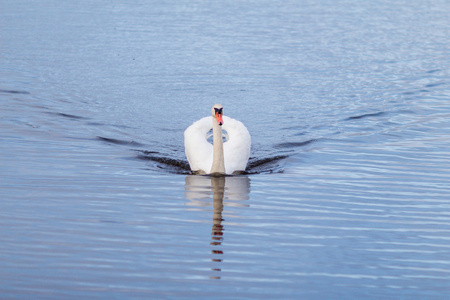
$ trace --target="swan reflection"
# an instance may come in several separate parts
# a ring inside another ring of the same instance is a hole
[[[211,249],[212,257],[211,261],[215,263],[212,271],[221,272],[220,264],[222,261],[223,250],[221,248],[223,240],[224,230],[222,222],[224,220],[223,216],[224,206],[231,207],[248,207],[248,205],[241,202],[249,199],[250,187],[250,179],[246,176],[222,176],[218,177],[210,176],[188,175],[185,179],[185,198],[191,201],[185,205],[203,207],[210,207],[212,198],[213,213],[211,238],[210,245],[214,247]],[[210,279],[220,279],[220,276],[211,276]]]

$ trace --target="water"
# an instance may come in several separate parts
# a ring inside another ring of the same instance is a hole
[[[443,299],[450,296],[450,71],[448,1],[370,1],[223,1],[211,3],[204,1],[151,2],[143,1],[35,2],[2,0],[0,14],[0,97],[2,105],[0,112],[0,294],[2,298],[294,298],[328,299],[357,298],[400,298]],[[248,175],[216,178],[189,175],[183,148],[183,130],[193,122],[207,115],[213,103],[223,103],[227,115],[245,123],[253,139]]]

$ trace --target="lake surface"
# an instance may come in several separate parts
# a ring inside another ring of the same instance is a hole
[[[1,0],[0,21],[0,298],[57,298],[61,299],[112,298],[178,298],[389,299],[442,299],[450,297],[450,92],[449,1],[49,1]],[[190,175],[184,152],[183,131],[193,122],[208,115],[214,102],[223,104],[225,114],[244,122],[252,136],[252,150],[247,175],[217,178]]]

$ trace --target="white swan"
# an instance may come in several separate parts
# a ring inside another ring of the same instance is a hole
[[[223,105],[217,104],[212,107],[211,111],[212,117],[205,117],[195,122],[185,130],[184,134],[185,144],[185,152],[192,171],[196,173],[205,174],[232,174],[238,171],[244,171],[246,167],[250,154],[251,138],[247,129],[241,122],[223,115]],[[212,127],[213,131],[213,145],[208,142],[208,134]],[[228,133],[224,134],[227,141],[223,142],[223,137],[222,128]]]

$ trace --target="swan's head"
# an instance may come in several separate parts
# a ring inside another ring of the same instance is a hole
[[[218,124],[218,125],[222,126],[223,124],[223,117],[222,119],[223,113],[223,106],[219,104],[215,104],[212,108],[211,112],[213,117],[215,118]]]

